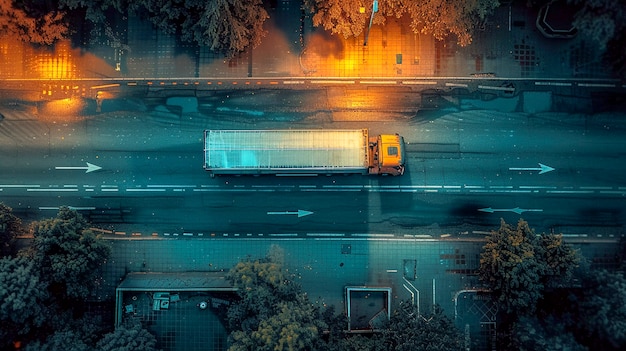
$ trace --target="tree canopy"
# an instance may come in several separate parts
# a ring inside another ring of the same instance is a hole
[[[107,334],[97,342],[97,351],[133,351],[137,350],[148,351],[153,351],[157,349],[156,346],[157,342],[155,336],[153,335],[143,327],[139,321],[132,320],[126,325],[119,326],[112,332]]]
[[[534,317],[523,317],[515,323],[514,346],[516,350],[523,351],[532,351],[536,350],[551,351],[587,351],[586,347],[578,343],[574,335],[566,329],[561,320],[557,320],[552,315],[545,319],[541,319]]]
[[[293,281],[294,276],[286,274],[282,264],[282,251],[274,246],[269,255],[264,259],[240,261],[229,273],[228,277],[238,289],[240,301],[229,308],[228,313],[229,324],[232,331],[230,335],[230,351],[259,350],[275,351],[312,349],[314,344],[319,340],[321,332],[326,326],[321,320],[318,308],[312,304],[301,290],[300,286]]]
[[[442,40],[451,34],[456,36],[458,43],[463,46],[469,45],[472,40],[472,31],[496,8],[500,5],[499,0],[472,0],[468,1],[454,0],[433,0],[421,1],[399,0],[379,0],[378,11],[373,18],[373,24],[384,24],[389,17],[399,18],[406,14],[410,17],[412,30],[416,33],[431,34],[437,39]],[[372,3],[358,0],[305,0],[306,6],[313,15],[313,25],[320,26],[336,34],[342,35],[346,38],[360,36],[368,25],[372,11]]]
[[[487,237],[487,242],[484,246],[480,256],[480,265],[479,274],[480,278],[492,291],[501,309],[508,313],[525,315],[533,313],[538,300],[543,296],[546,286],[558,286],[570,277],[579,260],[578,252],[562,242],[561,236],[552,234],[543,234],[538,237],[525,221],[520,220],[515,228],[502,221],[498,231],[493,231]]]
[[[196,0],[142,0],[127,2],[122,2],[114,0],[98,0],[94,1],[80,0],[60,0],[61,7],[73,10],[85,10],[85,19],[96,25],[106,25],[107,19],[105,10],[112,9],[123,15],[138,15],[150,21],[158,28],[166,33],[178,35],[181,40],[203,46],[208,46],[211,50],[232,56],[260,44],[262,38],[266,33],[262,26],[269,16],[263,5],[262,0],[214,0],[210,1]]]
[[[581,337],[587,346],[605,350],[623,350],[626,346],[626,306],[623,301],[626,294],[626,279],[621,271],[614,273],[603,270],[591,272],[584,277],[582,293],[578,300],[577,334]]]
[[[72,330],[64,330],[62,331],[56,331],[42,342],[37,341],[27,344],[25,348],[26,351],[55,351],[59,350],[70,351],[88,351],[93,349],[83,341],[78,333]]]
[[[622,1],[600,0],[567,0],[572,4],[578,7],[579,11],[575,15],[574,25],[577,27],[580,33],[586,36],[599,46],[600,51],[604,53],[604,58],[612,67],[613,71],[622,77],[626,77],[626,55],[624,55],[624,43],[626,40],[626,7]]]
[[[50,316],[45,302],[48,298],[46,282],[41,280],[38,273],[38,268],[33,261],[23,257],[11,258],[5,257],[0,260],[0,321],[2,325],[0,329],[0,347],[6,347],[5,343],[10,342],[30,332],[32,328],[39,328]]]
[[[33,224],[33,241],[29,254],[35,263],[41,270],[42,277],[49,281],[51,293],[65,300],[70,301],[75,298],[84,299],[90,296],[100,279],[100,268],[109,256],[111,249],[110,244],[90,230],[84,218],[78,212],[62,206],[56,218],[42,220]]]
[[[480,258],[480,277],[490,288],[494,294],[500,307],[510,313],[518,311],[524,313],[532,312],[543,291],[543,286],[541,280],[542,268],[537,259],[535,243],[535,235],[526,222],[520,221],[516,229],[502,221],[500,229],[492,232],[487,238],[487,242],[484,246]],[[529,307],[531,311],[523,311]]]
[[[15,2],[11,0],[0,0],[0,32],[4,33],[23,41],[38,44],[49,45],[67,36],[69,32],[69,28],[65,18],[65,13],[56,9],[51,9],[47,11],[46,7],[40,4],[28,1],[20,2]]]
[[[432,314],[425,316],[420,314],[416,305],[409,301],[403,301],[394,312],[390,320],[388,329],[384,333],[387,344],[392,345],[392,349],[398,351],[447,351],[462,350],[463,342],[463,338],[451,319],[445,316],[442,309],[437,305]]]
[[[15,238],[19,235],[23,233],[23,229],[21,219],[14,215],[11,208],[0,202],[0,258],[13,254],[13,246]]]
[[[195,0],[188,0],[184,2],[184,6],[180,6],[178,1],[174,0],[161,1],[145,0],[142,6],[148,10],[150,20],[158,27],[170,33],[179,33],[182,40],[204,46],[208,46],[211,50],[225,53],[231,56],[258,45],[266,32],[262,27],[269,15],[262,5],[262,0],[215,0],[211,1]],[[139,8],[140,1],[134,4]]]

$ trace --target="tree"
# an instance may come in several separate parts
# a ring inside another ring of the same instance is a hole
[[[70,351],[87,351],[92,350],[92,347],[88,346],[81,338],[79,334],[71,330],[65,330],[61,331],[58,331],[49,336],[43,343],[38,341],[30,343],[25,347],[25,351],[55,351],[59,350]]]
[[[50,316],[44,302],[47,298],[46,283],[40,280],[35,262],[24,257],[12,258],[0,258],[0,320],[3,326],[0,330],[0,346],[7,347],[7,343],[28,334],[33,329],[42,326]]]
[[[611,350],[622,350],[626,348],[626,306],[623,301],[626,294],[626,279],[622,273],[611,273],[605,270],[591,272],[584,277],[583,282],[582,292],[578,299],[578,323],[577,334],[587,346],[594,349]]]
[[[321,331],[326,327],[322,321],[317,307],[310,303],[305,293],[301,293],[301,287],[292,281],[293,277],[286,274],[282,266],[281,251],[275,246],[266,258],[252,261],[248,259],[238,263],[228,274],[228,279],[237,287],[240,300],[229,308],[228,312],[229,326],[232,331],[230,335],[230,351],[257,350],[293,350],[312,349],[314,344],[319,340]]]
[[[158,28],[168,34],[176,34],[184,41],[210,47],[211,50],[233,56],[259,44],[266,33],[262,26],[269,16],[263,5],[262,0],[214,0],[210,1],[196,0],[146,0],[132,1],[127,3],[114,0],[100,0],[96,1],[82,0],[60,0],[61,6],[72,10],[84,9],[86,20],[99,25],[106,24],[105,10],[112,9],[124,14],[139,14],[150,21]]]
[[[48,12],[42,10],[42,7],[29,1],[21,2],[14,2],[10,0],[0,0],[0,31],[5,34],[22,41],[37,44],[50,45],[59,39],[65,38],[69,32],[68,26],[64,19],[65,13],[54,9]],[[26,8],[19,8],[14,5],[19,3]]]
[[[251,47],[257,46],[266,32],[262,27],[269,15],[263,7],[261,0],[216,0],[207,2],[201,0],[197,0],[198,8],[196,12],[193,6],[190,10],[192,15],[186,18],[181,27],[183,40],[196,42],[201,45],[209,46],[211,50],[226,53],[231,57]]]
[[[626,30],[626,9],[623,4],[618,1],[602,0],[569,0],[570,4],[581,9],[575,15],[574,24],[576,28],[598,44],[599,48],[602,50],[606,49],[608,43],[620,33]]]
[[[386,351],[391,350],[383,337],[376,333],[368,335],[361,334],[347,335],[342,339],[338,340],[336,344],[329,343],[327,350],[332,351],[338,350],[347,351],[360,351],[364,350],[373,351]]]
[[[21,219],[13,215],[11,208],[0,202],[0,258],[11,255],[13,251],[13,247],[15,239],[17,236],[23,233],[23,229]]]
[[[543,320],[533,317],[523,317],[514,325],[514,339],[515,349],[521,351],[532,351],[536,350],[553,351],[585,351],[588,349],[577,342],[573,334],[564,327],[560,320],[557,320],[553,317]]]
[[[257,328],[249,332],[240,330],[234,331],[231,335],[233,342],[228,350],[299,350],[310,349],[318,337],[320,332],[319,327],[320,323],[317,319],[317,312],[314,306],[306,301],[306,297],[302,294],[297,296],[295,301],[280,302],[276,307],[277,311],[266,318],[260,320]]]
[[[443,314],[443,311],[438,305],[430,316],[421,316],[418,311],[417,306],[409,301],[403,301],[394,312],[390,319],[388,328],[383,333],[388,344],[393,346],[390,348],[397,351],[435,351],[439,350],[444,351],[461,350],[463,345],[463,339],[461,334],[450,319]]]
[[[575,14],[574,24],[581,34],[585,35],[593,42],[597,44],[600,51],[604,53],[604,58],[613,67],[613,71],[622,77],[626,77],[626,58],[623,50],[626,37],[626,8],[623,3],[619,1],[603,0],[568,0],[568,2],[581,9]]]
[[[156,350],[156,338],[149,331],[142,327],[141,322],[132,320],[128,324],[119,327],[113,332],[106,334],[102,339],[97,342],[97,351],[133,351],[137,350],[148,351],[152,351]]]
[[[514,313],[527,314],[534,312],[536,302],[541,298],[544,287],[541,280],[545,269],[538,260],[538,253],[535,245],[536,239],[534,231],[530,229],[527,223],[521,219],[518,223],[517,228],[513,228],[502,220],[500,229],[487,236],[487,242],[484,246],[480,256],[479,278],[488,285],[502,310],[510,314]]]
[[[80,214],[66,207],[62,207],[56,218],[48,219],[33,223],[33,233],[34,239],[29,254],[35,263],[41,270],[41,276],[49,281],[50,292],[61,299],[69,302],[75,299],[85,299],[93,292],[100,278],[100,268],[110,255],[111,245],[88,228],[88,224]]]
[[[373,24],[384,24],[387,17],[394,17],[399,18],[406,14],[410,17],[412,30],[416,33],[431,34],[438,40],[442,40],[451,34],[456,36],[459,44],[463,46],[469,45],[472,40],[471,32],[481,22],[496,8],[500,5],[498,0],[473,0],[469,1],[455,0],[430,0],[426,1],[394,0],[379,0],[378,12],[373,18]],[[313,15],[313,26],[321,26],[335,34],[340,34],[347,38],[351,36],[358,37],[369,24],[372,8],[370,2],[365,3],[359,0],[305,0],[306,7]]]
[[[542,234],[537,238],[538,242],[539,262],[543,267],[542,284],[547,288],[556,288],[566,286],[571,280],[573,275],[573,271],[578,265],[581,259],[579,251],[572,248],[571,245],[564,243],[562,235],[548,234]]]
[[[362,334],[360,333],[355,334],[346,332],[346,328],[348,324],[348,318],[344,312],[336,313],[335,308],[331,305],[321,310],[320,317],[326,327],[317,344],[315,349],[319,351],[333,351],[337,350],[350,351],[359,351],[363,350],[376,351],[385,351],[389,350],[389,342],[379,333]]]

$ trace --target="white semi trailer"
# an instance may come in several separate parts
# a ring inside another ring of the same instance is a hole
[[[403,138],[397,134],[369,136],[368,129],[344,130],[204,130],[204,168],[211,176],[228,174],[233,175],[259,175],[264,174],[289,175],[348,174],[352,173],[368,175],[403,175],[405,167],[405,148]]]

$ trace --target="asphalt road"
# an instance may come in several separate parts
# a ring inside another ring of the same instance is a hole
[[[554,113],[527,114],[478,109],[464,103],[436,111],[418,112],[419,96],[402,91],[371,90],[360,92],[333,89],[326,91],[286,91],[224,92],[200,99],[197,112],[180,115],[180,107],[166,108],[164,100],[105,102],[104,113],[83,115],[79,119],[68,105],[59,112],[47,106],[29,107],[16,104],[1,106],[0,137],[0,199],[28,220],[53,216],[60,205],[70,205],[81,211],[97,226],[108,230],[163,235],[320,236],[379,236],[464,235],[497,228],[501,217],[512,223],[523,216],[536,230],[580,234],[622,235],[625,221],[624,200],[626,193],[626,168],[623,161],[625,147],[623,115],[607,114],[589,116]],[[404,177],[333,176],[329,177],[210,177],[202,169],[202,130],[206,128],[370,128],[371,133],[401,132],[408,143],[408,170]],[[87,161],[102,168],[86,174]],[[555,169],[539,175],[541,163]]]

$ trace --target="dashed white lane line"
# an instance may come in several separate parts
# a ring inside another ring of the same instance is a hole
[[[362,191],[376,193],[427,193],[456,194],[464,192],[474,194],[552,194],[575,195],[596,194],[610,196],[626,196],[626,187],[596,186],[565,187],[521,185],[520,186],[504,185],[481,186],[477,185],[373,185],[369,184],[363,185],[323,185],[319,186],[310,184],[298,185],[233,185],[224,187],[220,185],[154,184],[126,188],[118,185],[78,185],[74,184],[56,185],[50,185],[45,188],[37,184],[1,184],[0,191],[12,189],[16,190],[24,189],[29,192],[77,192],[81,190],[88,192],[126,192],[130,193],[171,192],[181,193],[189,190],[195,192],[271,192],[290,191],[313,192],[358,192]]]
[[[562,194],[592,194],[595,192],[591,190],[548,190],[547,193]]]

